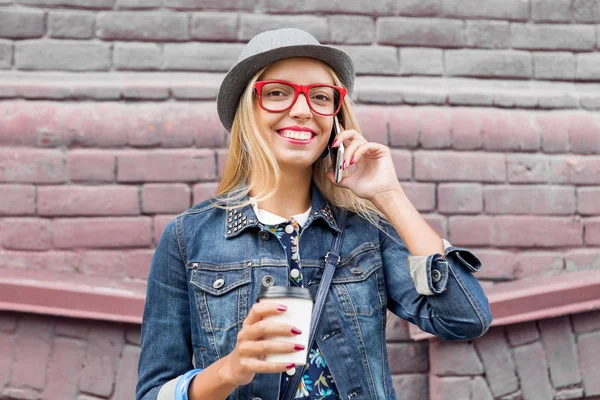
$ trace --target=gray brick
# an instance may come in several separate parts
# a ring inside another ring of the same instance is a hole
[[[521,388],[526,399],[537,400],[549,400],[553,399],[553,394],[552,387],[549,381],[548,374],[548,367],[545,356],[544,350],[539,342],[516,348],[514,351],[515,360],[521,383]]]
[[[78,8],[95,9],[111,9],[115,0],[14,0],[19,4],[47,7],[53,7],[62,6]]]
[[[342,2],[336,1],[309,0],[305,1],[259,0],[258,1],[257,11],[261,12],[290,14],[299,13],[326,13],[335,14],[339,13],[350,14],[383,15],[388,15],[394,13],[395,0],[382,0],[365,2],[364,0],[346,0]]]
[[[520,20],[527,20],[529,17],[529,4],[528,0],[504,0],[500,1],[496,0],[443,0],[443,6],[444,14],[448,16],[473,18],[471,17],[479,17],[495,19]]]
[[[375,38],[375,24],[372,17],[362,16],[333,16],[330,18],[331,36],[331,41],[334,43],[359,44],[369,44],[374,42]]]
[[[36,10],[27,10],[23,9],[13,10],[9,9],[7,10],[0,10],[0,38],[11,38],[15,39],[32,38],[42,37],[45,31],[44,24],[44,12]]]
[[[577,57],[577,80],[600,80],[600,53],[587,53],[585,54],[579,54]]]
[[[13,45],[11,41],[0,40],[0,69],[10,69],[12,63]]]
[[[225,10],[252,10],[254,0],[204,0],[200,1],[196,0],[164,0],[163,3],[164,7],[179,9],[202,9]]]
[[[394,75],[399,72],[399,62],[396,48],[388,46],[335,46],[345,51],[350,55],[354,62],[357,74],[373,74]]]
[[[431,347],[430,352],[431,371],[437,376],[460,375],[477,375],[485,373],[483,367],[476,353],[474,346],[466,342],[455,342],[433,341],[429,343]]]
[[[501,328],[490,329],[487,334],[479,338],[474,341],[481,357],[486,370],[486,375],[493,395],[497,397],[515,392],[519,387],[518,381],[515,372],[515,366]]]
[[[162,6],[162,0],[116,0],[116,9],[141,9],[158,8]]]
[[[511,325],[507,326],[507,332],[509,341],[512,346],[519,346],[530,342],[535,341],[539,338],[539,333],[535,321],[529,321]]]
[[[594,26],[572,25],[546,24],[518,24],[516,23],[511,25],[511,41],[513,48],[529,49],[570,50],[589,50],[593,49],[596,41],[595,34],[595,30]]]
[[[429,399],[429,383],[427,375],[417,374],[408,374],[404,375],[396,375],[392,376],[392,384],[396,392],[400,399]]]
[[[574,331],[579,334],[592,332],[598,330],[600,331],[600,311],[592,311],[589,312],[574,314],[571,317]],[[585,191],[593,195],[592,188],[582,188],[579,192],[580,196],[583,197],[581,192]]]
[[[191,26],[191,38],[209,41],[233,41],[237,40],[238,19],[239,19],[238,14],[215,12],[205,12],[201,13],[196,13],[192,15]]]
[[[15,44],[15,65],[17,69],[32,70],[62,70],[77,71],[108,70],[110,67],[110,44],[106,43],[74,42],[66,41],[24,41]]]
[[[444,71],[443,51],[440,49],[416,48],[400,48],[400,57],[401,73],[404,74],[427,75],[442,75]]]
[[[381,43],[399,45],[413,45],[439,47],[460,47],[465,44],[464,25],[463,21],[436,19],[391,17],[382,17],[377,20],[376,27],[377,42]]]
[[[483,377],[477,375],[472,382],[471,391],[472,389],[472,400],[493,400],[493,398],[488,385]]]
[[[573,15],[576,21],[585,22],[600,22],[600,0],[573,0]]]
[[[577,351],[575,343],[575,339],[571,329],[568,315],[563,317],[547,319],[539,321],[540,330],[550,369],[550,375],[554,387],[563,387],[576,384],[582,381],[579,371]]]
[[[600,381],[597,377],[600,369],[600,331],[579,335],[577,344],[581,370],[583,375],[584,389],[587,397],[596,396],[600,395]]]
[[[153,70],[160,69],[162,64],[162,60],[160,48],[157,44],[151,43],[116,43],[114,46],[114,66],[119,70]]]
[[[118,12],[102,12],[98,13],[96,21],[96,35],[102,39],[115,40],[146,40],[150,41],[159,40],[186,40],[189,38],[188,31],[188,19],[186,14],[170,12],[136,12],[120,11]]]
[[[583,392],[583,388],[575,388],[573,389],[557,390],[554,400],[575,400],[583,398],[584,393]]]
[[[48,22],[49,28],[49,36],[55,38],[90,39],[93,35],[94,17],[93,13],[67,11],[53,11],[49,13]]]
[[[466,37],[467,45],[470,46],[484,48],[508,48],[510,44],[510,30],[508,22],[502,21],[467,21],[466,32]]]
[[[164,68],[174,70],[188,70],[218,72],[226,72],[236,63],[239,55],[244,46],[241,44],[214,44],[208,43],[204,44],[200,43],[170,44],[164,44],[163,55],[165,61]]]
[[[446,74],[452,76],[470,76],[493,77],[505,77],[524,78],[531,77],[532,73],[532,66],[531,55],[529,52],[519,51],[465,50],[449,50],[445,52]]]
[[[427,372],[429,368],[428,349],[428,342],[410,342],[408,343],[395,343],[387,344],[390,368],[392,374]]]
[[[571,20],[571,6],[572,0],[532,0],[531,9],[532,14],[531,19],[535,21],[568,22]]]
[[[414,16],[435,16],[441,14],[442,10],[442,4],[441,0],[396,0],[396,12],[401,15]]]
[[[571,80],[575,78],[575,57],[573,53],[561,52],[533,52],[534,72],[534,77],[537,79],[552,79]]]
[[[313,16],[272,16],[248,14],[241,16],[240,23],[239,40],[249,40],[257,34],[266,30],[285,28],[300,28],[310,33],[320,42],[329,42],[329,27],[326,18]]]

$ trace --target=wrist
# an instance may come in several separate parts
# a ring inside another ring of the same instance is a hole
[[[375,194],[370,200],[383,214],[387,216],[387,210],[394,205],[400,201],[408,199],[404,191],[399,184],[398,187],[383,191]]]
[[[228,354],[221,359],[222,362],[218,371],[218,375],[221,381],[224,385],[237,387],[239,385],[235,381],[234,376],[234,372],[232,368],[231,358],[231,354]]]

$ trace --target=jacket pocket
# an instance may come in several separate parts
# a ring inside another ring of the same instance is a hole
[[[371,315],[377,310],[382,308],[385,304],[385,288],[382,275],[382,260],[377,245],[372,243],[365,243],[357,248],[341,260],[340,264],[336,269],[332,282],[332,288],[338,299],[344,313],[354,315]]]

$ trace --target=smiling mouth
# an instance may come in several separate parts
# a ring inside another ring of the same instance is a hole
[[[282,130],[284,131],[276,131],[278,135],[286,139],[289,139],[295,141],[301,141],[308,142],[312,140],[316,135],[311,132],[307,132],[303,131],[302,132],[296,131],[286,130]]]

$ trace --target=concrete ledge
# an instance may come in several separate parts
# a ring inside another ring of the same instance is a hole
[[[493,318],[492,326],[500,326],[555,317],[600,309],[600,271],[591,270],[568,273],[537,279],[530,279],[500,284],[484,289],[490,302]],[[414,340],[430,339],[436,337],[428,333],[424,332],[414,325],[409,324],[409,336]]]

